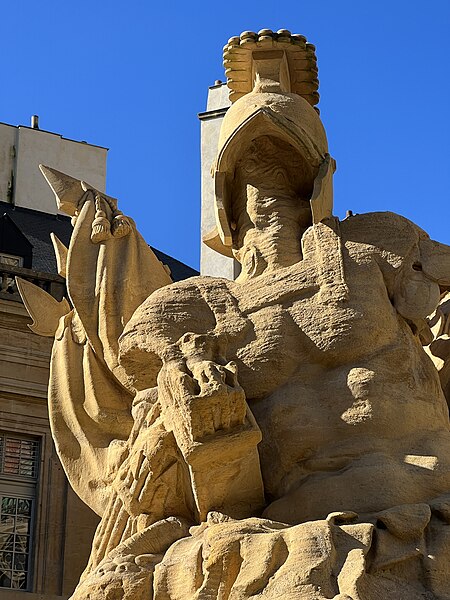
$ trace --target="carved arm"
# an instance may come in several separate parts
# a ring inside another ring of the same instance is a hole
[[[236,363],[225,361],[220,350],[221,341],[218,337],[187,333],[178,342],[183,358],[165,363],[158,377],[159,396],[166,425],[174,434],[189,469],[196,505],[200,520],[204,520],[209,511],[218,510],[236,518],[243,518],[257,513],[264,503],[263,487],[257,445],[261,440],[261,433],[247,404],[244,391],[239,384]]]

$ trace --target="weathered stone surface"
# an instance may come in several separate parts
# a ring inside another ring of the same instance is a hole
[[[188,600],[202,597],[239,599],[249,598],[326,600],[333,599],[378,600],[382,598],[393,598],[400,600],[416,600],[435,596],[427,594],[428,586],[423,582],[433,574],[430,568],[434,561],[427,556],[433,546],[425,539],[431,514],[428,505],[405,505],[383,513],[375,523],[357,523],[357,514],[335,513],[325,519],[290,526],[257,518],[235,521],[214,514],[210,515],[207,523],[191,533],[192,537],[182,539],[173,545],[156,568],[154,590],[156,600]],[[398,531],[395,526],[385,525],[383,519],[389,522],[391,515],[393,520],[404,519],[408,526]],[[433,521],[428,530],[434,526],[441,536],[445,531],[441,523]],[[443,587],[444,595],[438,597],[448,598],[447,591]]]
[[[341,222],[332,215],[332,177],[335,166],[316,110],[314,48],[300,36],[265,30],[231,39],[224,52],[233,76],[238,78],[237,62],[243,62],[243,77],[230,82],[234,103],[225,117],[214,170],[217,229],[207,237],[213,248],[240,261],[242,271],[236,282],[203,276],[174,284],[135,230],[134,224],[117,212],[117,202],[87,185],[52,171],[51,186],[76,220],[66,267],[72,310],[60,319],[53,351],[50,398],[53,431],[61,459],[76,491],[102,518],[94,540],[90,561],[73,599],[238,600],[250,599],[449,600],[450,422],[444,391],[446,357],[436,351],[447,331],[443,290],[450,286],[450,247],[430,240],[426,233],[405,218],[387,212],[352,216]],[[441,378],[422,345],[438,360]],[[293,79],[302,60],[302,79]]]

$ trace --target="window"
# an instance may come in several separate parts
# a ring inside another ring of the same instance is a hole
[[[35,439],[0,433],[0,588],[20,589],[25,590],[30,589],[31,583],[31,573],[33,521],[39,458],[39,441]]]
[[[2,252],[0,252],[0,271],[6,267],[23,267],[23,259],[22,257]],[[1,275],[0,288],[0,292],[17,293],[17,289],[14,276],[11,276],[6,273],[2,272]]]
[[[0,263],[10,266],[17,267],[22,267],[23,265],[23,257],[5,253],[4,252],[0,252]]]

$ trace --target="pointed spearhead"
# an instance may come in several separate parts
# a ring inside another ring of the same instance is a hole
[[[85,189],[82,185],[83,182],[68,175],[47,166],[39,165],[41,171],[55,195],[58,208],[70,216],[74,216],[79,202],[85,193]]]

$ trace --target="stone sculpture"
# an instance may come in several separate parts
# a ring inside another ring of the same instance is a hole
[[[68,252],[55,240],[61,272],[66,274],[70,304],[47,301],[42,292],[19,282],[26,304],[37,322],[44,306],[48,325],[33,324],[38,332],[55,335],[49,396],[51,424],[59,455],[74,490],[101,516],[90,561],[72,599],[239,600],[249,599],[450,600],[450,426],[446,397],[447,297],[430,321],[450,283],[450,247],[430,240],[427,234],[407,219],[388,212],[352,216],[341,221],[332,215],[332,178],[335,167],[317,109],[317,71],[314,47],[289,31],[246,33],[228,42],[224,55],[233,104],[225,116],[214,170],[217,229],[206,237],[209,245],[241,262],[242,270],[236,282],[200,276],[175,284],[134,228],[134,223],[118,211],[116,201],[86,184],[46,167],[42,169],[62,209],[74,217],[74,231]],[[428,353],[435,357],[442,381]]]

